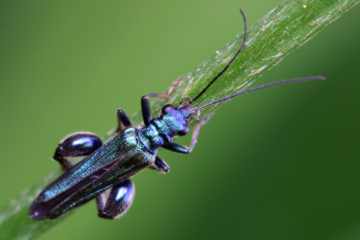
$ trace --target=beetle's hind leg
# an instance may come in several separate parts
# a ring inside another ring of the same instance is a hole
[[[124,215],[131,206],[133,202],[135,194],[135,187],[133,182],[129,178],[127,180],[114,184],[112,188],[106,191],[99,195],[96,199],[98,211],[98,216],[102,218],[109,219],[115,219],[120,217]]]
[[[69,158],[80,157],[84,157],[90,155],[100,147],[102,146],[102,142],[100,138],[93,133],[89,132],[77,132],[68,136],[61,140],[56,149],[53,157],[61,166],[64,171],[67,171],[73,165],[69,159]]]
[[[53,157],[61,166],[64,172],[70,169],[74,164],[68,158],[79,157],[85,157],[90,155],[103,145],[101,139],[94,134],[89,132],[77,132],[66,137],[58,144]],[[98,195],[96,199],[98,210],[98,215],[103,218],[114,219],[124,214],[131,206],[134,198],[135,188],[131,180],[126,180],[115,184],[108,190]],[[131,123],[120,109],[117,113],[119,124],[120,127],[129,127]]]

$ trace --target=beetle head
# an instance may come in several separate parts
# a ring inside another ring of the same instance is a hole
[[[193,110],[191,106],[189,105],[185,105],[178,107],[168,104],[169,105],[165,105],[162,109],[162,115],[164,120],[174,134],[174,135],[178,135],[181,136],[186,135],[189,131],[189,120],[192,114]]]

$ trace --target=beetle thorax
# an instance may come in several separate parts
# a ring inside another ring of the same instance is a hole
[[[140,129],[140,135],[141,140],[146,147],[151,151],[155,151],[158,147],[162,146],[165,142],[165,141],[157,127],[152,123],[147,126],[143,128]]]

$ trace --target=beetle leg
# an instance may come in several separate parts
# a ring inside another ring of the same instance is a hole
[[[125,112],[121,109],[118,109],[117,112],[117,117],[118,125],[116,131],[116,132],[120,132],[127,128],[132,126],[131,122],[129,118]]]
[[[183,79],[183,77],[180,77],[178,78],[174,81],[173,82],[165,94],[167,95],[167,99],[168,98],[174,93],[176,89],[180,84]]]
[[[149,166],[149,168],[150,168],[154,170],[158,171],[165,174],[166,172],[167,174],[170,170],[170,166],[163,160],[158,156],[156,156],[154,163],[154,164]]]
[[[149,125],[152,118],[151,115],[150,98],[156,98],[161,99],[167,101],[179,85],[182,79],[183,78],[177,78],[172,84],[168,90],[168,91],[161,93],[150,93],[146,95],[141,98],[141,106],[143,119],[145,126],[148,126]]]
[[[54,156],[54,158],[60,165],[63,171],[65,172],[72,167],[73,164],[70,162],[72,161],[70,161],[65,158],[55,158]]]
[[[187,154],[191,152],[190,148],[188,146],[184,146],[176,143],[165,143],[167,144],[163,145],[164,148],[171,151],[184,154]]]
[[[175,143],[167,143],[164,145],[163,146],[164,148],[178,153],[186,154],[191,153],[195,146],[196,146],[197,142],[200,132],[201,127],[207,122],[208,118],[203,118],[199,120],[199,121],[195,126],[192,133],[191,142],[189,146],[185,146]]]
[[[151,114],[151,109],[150,102],[149,98],[152,97],[157,97],[161,96],[155,93],[151,93],[146,95],[141,98],[141,106],[143,121],[146,127],[147,126],[151,123],[150,122],[152,117]]]
[[[135,193],[135,187],[133,182],[129,179],[116,184],[114,184],[112,188],[99,195],[96,199],[98,211],[98,216],[102,218],[109,219],[115,219],[120,217],[125,214],[132,204],[134,199]]]
[[[64,171],[66,171],[73,165],[67,158],[76,157],[83,157],[87,156],[91,154],[99,148],[102,144],[101,139],[94,134],[89,132],[78,132],[70,135],[61,140],[56,149],[53,157],[61,166]]]
[[[134,198],[135,189],[133,183],[129,180],[125,180],[125,181],[115,184],[108,190],[98,195],[96,199],[98,210],[98,215],[103,218],[113,219],[122,215],[130,208]],[[86,132],[78,132],[80,133],[75,133],[67,137],[60,142],[54,153],[54,159],[59,162],[63,170],[66,171],[73,165],[71,161],[66,158],[72,157],[84,157],[89,155],[98,149],[102,144],[101,140],[94,134]],[[119,120],[124,126],[128,126],[123,114],[118,112]]]

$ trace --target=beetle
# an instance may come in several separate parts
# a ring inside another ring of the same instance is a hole
[[[130,178],[145,168],[153,169],[162,173],[168,173],[170,169],[169,165],[156,154],[160,147],[179,153],[188,154],[195,148],[201,127],[206,123],[207,118],[200,116],[201,111],[207,108],[230,100],[238,96],[273,86],[315,80],[323,80],[324,76],[311,76],[272,82],[244,88],[224,97],[211,100],[203,104],[196,105],[196,101],[223,75],[246,46],[247,36],[247,21],[245,13],[240,10],[244,25],[242,43],[234,55],[221,71],[194,97],[189,100],[185,100],[177,106],[167,104],[162,108],[160,116],[155,118],[151,117],[150,98],[168,98],[174,90],[179,81],[167,92],[162,94],[151,93],[141,98],[141,108],[144,125],[140,127],[134,127],[126,113],[122,109],[117,109],[117,127],[114,135],[104,143],[99,137],[90,132],[77,132],[66,137],[58,144],[53,157],[62,167],[64,173],[43,189],[30,206],[29,214],[34,220],[54,219],[91,200],[96,199],[97,208],[99,217],[107,219],[115,219],[126,213],[134,200],[135,188],[134,183]],[[189,131],[190,120],[195,120],[196,123],[192,131],[191,144],[187,147],[174,142],[174,137],[187,135]],[[84,157],[79,163],[73,164],[69,159],[75,157]]]

